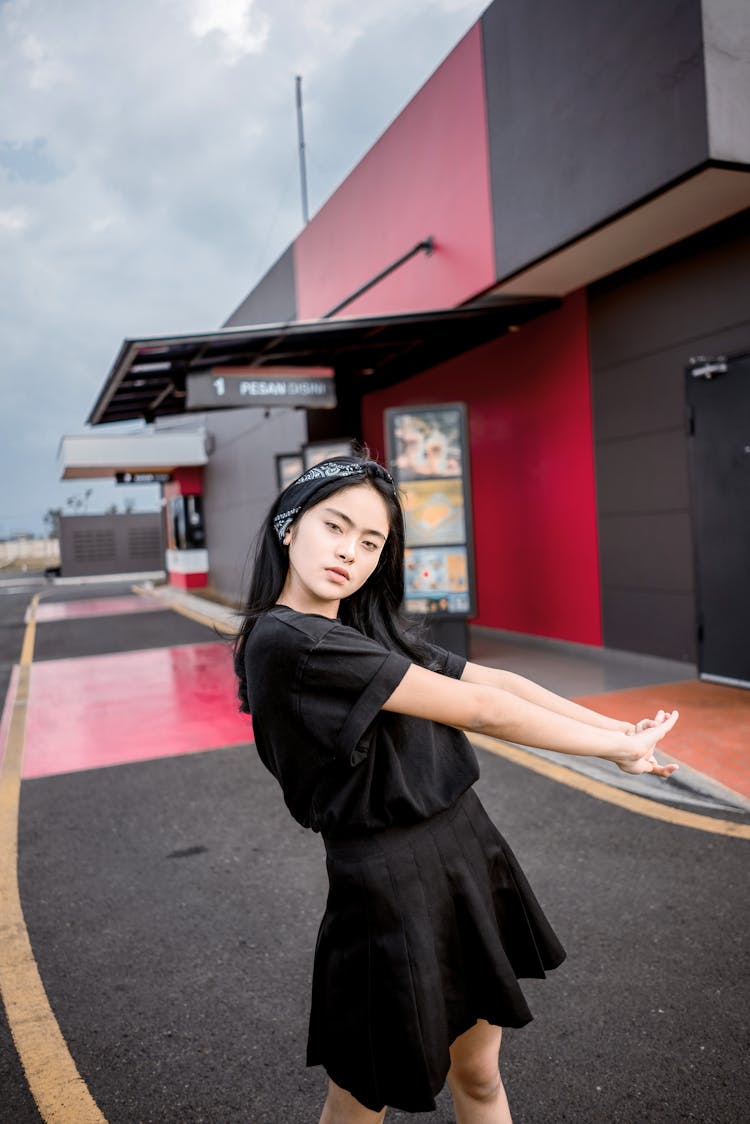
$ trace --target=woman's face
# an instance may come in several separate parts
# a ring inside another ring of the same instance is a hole
[[[350,596],[363,586],[376,567],[389,532],[388,510],[385,501],[376,489],[367,483],[341,489],[306,511],[284,536],[284,543],[289,549],[289,570],[279,601],[301,612],[314,613],[332,618],[336,617],[341,599]]]

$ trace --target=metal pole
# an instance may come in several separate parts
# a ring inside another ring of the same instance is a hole
[[[305,149],[302,108],[301,76],[296,76],[295,81],[298,131],[300,175],[303,221],[306,226],[309,218],[308,211],[307,184],[305,157]]]
[[[408,261],[418,253],[423,252],[429,257],[435,250],[434,238],[430,236],[417,244],[410,250],[348,296],[323,315],[322,319],[330,318],[354,301],[386,277]]]

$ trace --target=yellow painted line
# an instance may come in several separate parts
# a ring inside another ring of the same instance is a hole
[[[594,798],[623,808],[631,812],[668,823],[706,832],[750,840],[750,826],[707,816],[700,815],[658,803],[608,785],[510,744],[478,734],[472,734],[469,739],[474,745],[555,781],[582,792]],[[654,784],[665,783],[654,777]]]
[[[35,641],[36,621],[36,613],[40,597],[40,594],[36,593],[32,599],[27,612],[27,622],[22,647],[20,663],[22,667],[29,667],[33,660],[33,654]]]
[[[16,691],[12,706],[5,755],[0,768],[0,989],[11,1033],[32,1094],[43,1120],[49,1124],[107,1124],[77,1070],[50,1006],[32,950],[21,906],[17,875],[19,802],[29,685],[35,638],[37,594],[32,601],[23,644]]]

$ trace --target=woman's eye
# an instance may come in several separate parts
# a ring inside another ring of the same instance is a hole
[[[340,530],[340,526],[335,523],[326,521],[325,525],[332,530],[338,531]]]
[[[367,550],[375,550],[378,548],[376,543],[365,540],[363,544]]]

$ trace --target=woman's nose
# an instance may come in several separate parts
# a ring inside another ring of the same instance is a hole
[[[337,555],[342,559],[347,559],[353,561],[355,555],[354,550],[354,544],[349,542],[342,541],[338,545]]]

